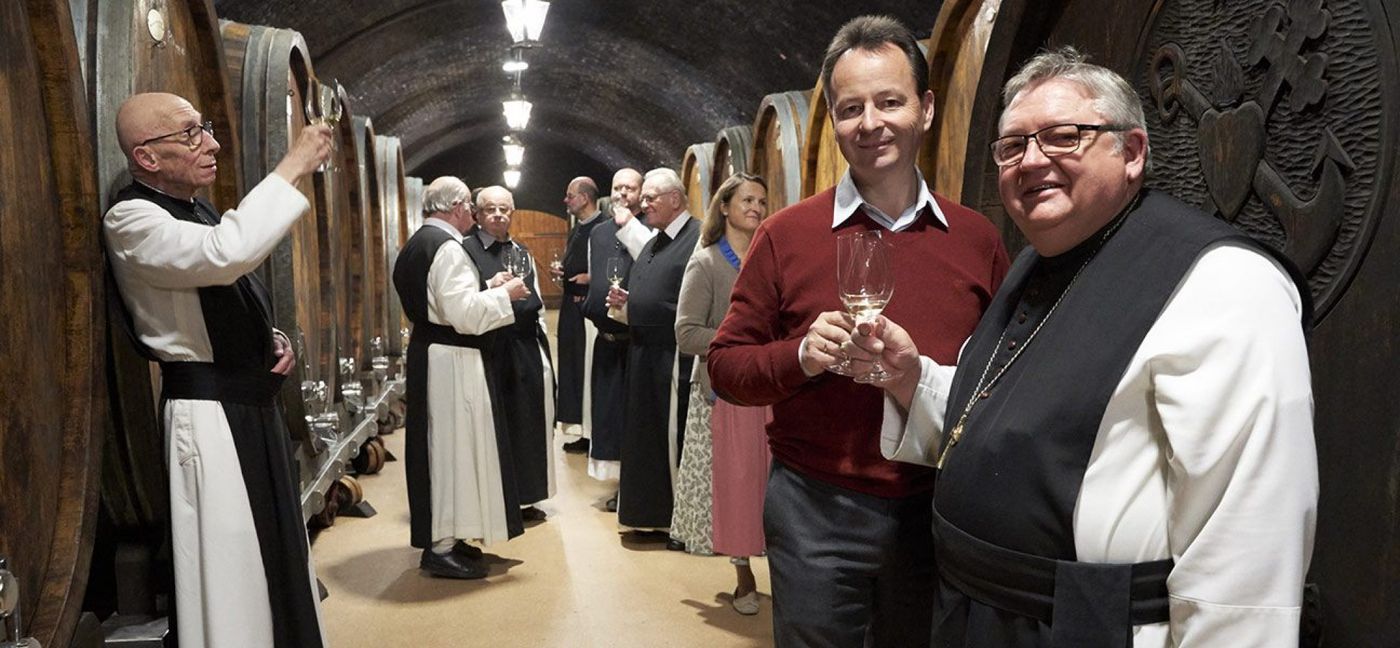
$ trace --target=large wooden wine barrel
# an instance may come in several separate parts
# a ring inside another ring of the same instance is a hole
[[[357,116],[352,119],[361,190],[367,207],[364,237],[365,245],[364,297],[366,301],[362,316],[363,326],[359,347],[362,353],[357,358],[359,367],[367,369],[374,354],[372,347],[377,338],[382,346],[388,333],[388,302],[391,291],[385,237],[386,218],[384,202],[381,197],[380,171],[376,146],[376,135],[371,119]]]
[[[384,241],[386,277],[392,277],[392,272],[400,248],[409,236],[406,178],[400,139],[396,137],[380,135],[376,137],[376,156],[379,167],[378,179],[384,216]],[[398,357],[404,352],[401,331],[409,326],[396,291],[387,287],[388,327],[385,339],[385,348],[389,356]]]
[[[681,180],[686,189],[688,200],[688,208],[691,214],[697,218],[702,218],[709,203],[714,149],[714,143],[698,143],[687,148],[682,161]]]
[[[1315,549],[1308,580],[1316,584],[1315,598],[1305,610],[1305,629],[1320,632],[1325,646],[1392,646],[1400,635],[1400,444],[1400,403],[1395,369],[1400,363],[1400,302],[1395,297],[1395,279],[1400,273],[1400,15],[1387,3],[1332,0],[1323,5],[1262,0],[1231,3],[1227,12],[1208,0],[1176,1],[1064,0],[1052,2],[1003,2],[991,34],[970,113],[962,199],[1009,229],[998,197],[995,168],[985,143],[997,134],[1001,85],[1024,61],[1046,45],[1072,44],[1130,80],[1146,108],[1153,167],[1147,183],[1215,214],[1291,257],[1304,271],[1317,306],[1310,348],[1320,486]]]
[[[547,212],[517,209],[512,216],[510,229],[511,237],[529,248],[539,284],[541,297],[547,308],[558,308],[562,295],[562,286],[550,280],[550,263],[556,254],[562,259],[567,241],[569,222],[565,218]]]
[[[103,378],[104,339],[103,272],[97,224],[100,216],[93,133],[68,0],[30,0],[0,3],[0,197],[0,308],[7,322],[0,330],[0,365],[7,368],[0,383],[0,521],[0,550],[18,579],[26,625],[20,631],[47,646],[68,646],[78,621],[88,577],[97,509],[105,399]]]
[[[242,195],[241,147],[236,118],[224,72],[225,62],[216,16],[211,0],[172,0],[155,5],[139,0],[106,0],[89,6],[87,35],[89,84],[94,116],[100,202],[104,212],[114,194],[130,182],[125,156],[120,149],[113,126],[118,108],[127,97],[140,92],[170,92],[184,97],[214,125],[221,148],[217,155],[218,173],[214,185],[199,194],[221,210],[235,207]],[[111,413],[103,460],[102,501],[119,535],[130,539],[159,534],[169,516],[163,434],[158,411],[159,379],[156,367],[140,357],[119,327],[109,327],[108,384]]]
[[[293,227],[260,268],[271,293],[274,325],[293,339],[299,359],[293,376],[283,384],[282,399],[288,425],[294,438],[306,448],[313,445],[305,417],[309,413],[302,397],[302,382],[326,382],[329,393],[336,393],[335,353],[334,276],[326,272],[323,257],[331,255],[331,240],[323,240],[322,232],[334,231],[334,214],[324,173],[301,179],[297,187],[310,203],[310,210]],[[263,180],[276,166],[307,124],[306,99],[318,91],[307,46],[302,36],[295,31],[223,21],[222,40],[229,60],[242,62],[227,69],[231,84],[240,88],[240,132],[243,145],[243,169],[250,185]]]
[[[770,214],[798,201],[802,194],[802,147],[806,141],[811,91],[792,91],[767,95],[760,104],[753,129],[753,149],[749,158],[752,172],[764,178],[768,185],[767,199]]]
[[[961,200],[964,164],[969,146],[986,146],[980,142],[968,142],[969,125],[973,120],[972,108],[982,75],[982,67],[986,51],[1002,0],[949,0],[942,5],[929,44],[929,85],[935,96],[935,118],[930,130],[926,135],[920,158],[920,166],[936,191],[954,201]]]
[[[751,169],[751,161],[750,154],[753,146],[754,132],[750,125],[725,127],[716,136],[709,195],[714,195],[724,181],[734,174],[741,172],[748,173]],[[704,205],[708,209],[708,199]],[[702,212],[696,216],[702,216]]]
[[[833,128],[823,82],[819,76],[811,95],[811,104],[803,149],[802,198],[810,197],[836,185],[849,167],[838,146]],[[929,40],[920,40],[919,47],[927,55]],[[929,172],[925,169],[926,178]]]
[[[802,191],[799,199],[805,199],[837,184],[849,166],[839,150],[833,131],[823,81],[819,78],[811,94],[811,103],[806,131],[806,139],[803,146]]]

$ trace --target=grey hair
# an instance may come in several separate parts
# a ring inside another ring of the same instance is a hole
[[[645,174],[643,182],[654,182],[659,185],[659,189],[663,191],[678,191],[684,199],[686,196],[686,189],[678,174],[672,169],[663,167],[650,170]]]
[[[1081,85],[1093,99],[1093,107],[1108,124],[1124,128],[1147,130],[1141,99],[1124,77],[1105,67],[1087,62],[1088,57],[1070,45],[1041,52],[1028,61],[1004,86],[1002,96],[1004,106],[1009,107],[1019,94],[1035,86],[1053,79],[1062,79]],[[1144,151],[1145,161],[1144,175],[1150,172],[1151,164],[1150,148]],[[1121,135],[1114,132],[1116,151],[1122,151],[1123,143]],[[998,122],[999,130],[1007,117],[1004,109]]]
[[[867,15],[854,18],[843,25],[828,45],[822,64],[820,78],[823,89],[823,96],[831,110],[835,108],[831,104],[831,78],[838,59],[850,50],[876,51],[888,45],[896,46],[908,60],[920,100],[930,88],[928,64],[912,32],[902,23],[893,17],[881,15]]]
[[[442,213],[450,211],[455,204],[470,201],[470,190],[464,182],[454,176],[444,176],[434,179],[423,191],[423,209],[425,214]]]

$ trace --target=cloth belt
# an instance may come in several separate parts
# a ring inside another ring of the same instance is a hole
[[[410,341],[425,345],[438,344],[482,350],[487,349],[491,346],[490,339],[483,336],[465,335],[448,326],[440,325],[426,322],[415,324],[412,331]]]
[[[1082,648],[1131,645],[1131,626],[1169,621],[1167,578],[1175,563],[1170,559],[1130,564],[1104,564],[1052,559],[1019,552],[978,539],[948,522],[934,509],[933,532],[937,567],[942,577],[968,597],[990,606],[1048,623],[1052,631],[1051,648]]]
[[[598,335],[605,340],[612,342],[619,342],[628,341],[631,336],[627,333],[615,333],[599,332]]]
[[[162,362],[162,400],[204,400],[223,401],[255,406],[271,406],[286,377],[263,369],[222,367],[206,362]]]

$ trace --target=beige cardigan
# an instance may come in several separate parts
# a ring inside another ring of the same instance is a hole
[[[708,398],[711,391],[710,382],[705,362],[708,347],[729,307],[731,291],[739,273],[728,261],[716,243],[696,250],[687,263],[678,299],[676,325],[677,346],[680,352],[695,355],[697,359],[692,372],[692,389],[701,389]]]

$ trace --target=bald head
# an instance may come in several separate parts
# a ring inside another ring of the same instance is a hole
[[[192,198],[197,191],[214,183],[217,171],[216,156],[221,147],[212,133],[201,130],[203,117],[188,101],[174,94],[162,93],[143,93],[129,97],[118,110],[116,125],[119,144],[128,161],[128,167],[132,177],[165,193],[182,198]]]
[[[176,121],[185,114],[195,112],[193,106],[186,100],[176,95],[167,93],[140,93],[132,96],[122,103],[117,113],[116,124],[119,145],[123,153],[130,159],[133,151],[141,142],[179,129],[183,125],[177,125]]]
[[[569,214],[577,218],[583,218],[591,216],[596,210],[598,191],[596,184],[591,178],[584,176],[574,178],[568,185],[564,199],[564,203]]]
[[[643,177],[641,173],[631,168],[624,168],[614,173],[611,197],[614,205],[624,205],[635,214],[640,210],[640,196]]]

